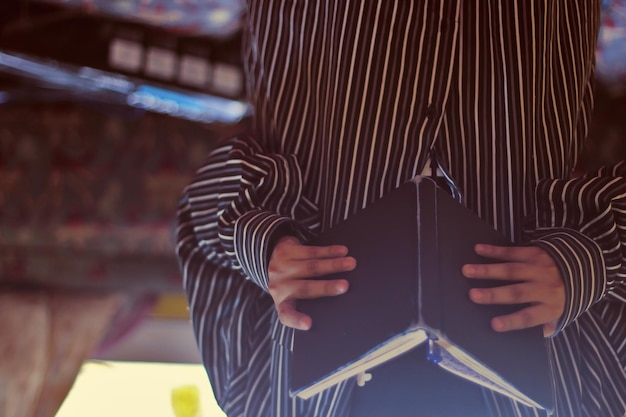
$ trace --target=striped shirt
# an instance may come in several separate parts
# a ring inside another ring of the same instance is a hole
[[[340,222],[422,171],[431,153],[461,190],[466,205],[518,244],[533,242],[552,255],[565,282],[567,302],[555,336],[548,340],[555,387],[557,417],[622,417],[626,410],[626,244],[626,165],[620,164],[581,178],[570,178],[588,128],[592,103],[593,62],[600,6],[594,1],[402,0],[250,0],[244,25],[244,59],[250,96],[256,113],[253,133],[223,142],[210,156],[186,190],[179,209],[178,252],[195,333],[218,402],[229,416],[347,416],[355,381],[344,382],[305,402],[288,396],[289,352],[293,331],[279,324],[269,295],[267,266],[273,240],[289,232],[304,240]],[[492,416],[537,416],[543,414],[493,394],[488,400]]]

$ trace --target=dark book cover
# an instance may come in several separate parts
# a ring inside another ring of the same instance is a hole
[[[340,275],[350,281],[350,290],[342,296],[299,301],[298,308],[313,318],[313,326],[309,331],[295,331],[291,368],[291,387],[294,394],[330,375],[340,371],[358,359],[384,345],[394,337],[421,328],[433,339],[442,338],[459,347],[529,397],[546,408],[552,407],[552,390],[547,350],[541,327],[503,333],[494,332],[489,325],[492,317],[519,310],[521,306],[487,306],[474,304],[467,295],[471,286],[496,286],[500,282],[468,280],[461,274],[463,264],[489,262],[473,252],[475,243],[510,244],[507,239],[441,189],[430,178],[422,178],[405,184],[315,239],[311,245],[345,244],[358,263],[356,270]]]

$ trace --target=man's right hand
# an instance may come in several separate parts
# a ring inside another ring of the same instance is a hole
[[[296,310],[296,301],[300,299],[315,298],[340,295],[348,291],[348,281],[344,279],[326,280],[315,280],[310,278],[353,270],[356,266],[355,258],[348,256],[348,248],[342,245],[324,246],[308,246],[301,244],[297,237],[287,236],[280,239],[274,249],[268,267],[269,283],[268,290],[274,301],[278,316],[283,325],[302,330],[308,330],[312,324],[312,319],[307,315]]]

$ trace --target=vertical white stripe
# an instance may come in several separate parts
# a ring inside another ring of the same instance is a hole
[[[368,100],[369,88],[366,87],[370,84],[370,78],[373,58],[378,32],[378,26],[380,14],[381,0],[378,0],[377,4],[374,25],[371,36],[365,74],[364,85],[359,87],[363,90],[363,93],[357,118],[356,138],[353,143],[353,151],[357,154],[366,150],[361,150],[361,144],[364,135],[369,133],[362,130],[363,118],[367,116],[364,110]],[[353,157],[348,176],[348,184],[347,195],[352,197],[353,186],[356,173],[357,162],[362,162]],[[342,218],[346,218],[349,216],[351,207],[346,205]],[[373,137],[369,140],[374,140],[377,138]],[[340,158],[344,157],[340,152]]]
[[[400,59],[400,71],[398,85],[398,91],[395,95],[394,104],[392,114],[395,116],[400,111],[399,106],[400,99],[404,90],[404,85],[405,81],[404,76],[406,63],[408,42],[409,36],[412,30],[414,2],[411,1],[404,33],[402,51]],[[391,165],[397,163],[397,161],[391,161],[391,151],[393,147],[390,144],[387,148],[387,152],[384,161],[385,161],[381,175],[380,186],[377,194],[381,197],[384,193],[384,189],[389,170]],[[388,138],[389,142],[396,140],[396,130],[397,124],[393,122]],[[406,147],[407,140],[405,138],[403,141]],[[414,83],[418,82],[414,79]]]
[[[381,80],[381,91],[376,110],[374,126],[372,134],[372,142],[370,148],[369,157],[365,177],[365,184],[362,193],[361,207],[366,207],[369,193],[370,181],[372,178],[372,168],[375,162],[374,157],[379,158],[379,155],[375,155],[373,151],[376,147],[376,143],[379,137],[379,126],[384,94],[385,94],[385,85],[387,81],[390,56],[392,45],[394,41],[393,36],[389,35],[387,41]],[[397,9],[398,4],[398,0],[395,0],[394,3],[390,26],[389,30],[390,34],[394,33]],[[396,139],[392,136],[380,138],[384,141],[392,142]],[[399,91],[395,93],[396,98],[395,103],[397,107],[397,99],[399,95]],[[387,147],[388,150],[392,148],[391,143]],[[376,20],[378,23],[378,14]],[[374,49],[372,48],[371,55]]]
[[[350,60],[350,66],[347,91],[344,103],[344,108],[342,112],[342,120],[340,138],[345,138],[346,134],[345,130],[349,113],[349,108],[351,93],[353,86],[353,76],[357,59],[357,54],[358,48],[354,46]],[[339,180],[342,176],[340,170],[342,165],[343,145],[344,140],[339,140],[338,148],[336,155],[327,155],[329,161],[331,157],[336,160],[336,170],[334,178],[336,178],[333,188],[330,207],[330,218],[335,218],[335,207],[337,207],[337,198],[340,194],[338,188],[339,184]],[[365,3],[361,1],[355,31],[355,45],[359,44],[360,35],[362,34],[361,26]],[[348,192],[346,195],[351,196]]]

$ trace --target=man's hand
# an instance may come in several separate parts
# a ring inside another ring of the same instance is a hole
[[[356,260],[352,257],[347,256],[348,251],[347,247],[339,245],[319,247],[302,245],[298,239],[292,236],[280,238],[274,249],[268,266],[269,284],[269,292],[274,301],[281,323],[287,326],[302,330],[307,330],[313,325],[310,317],[296,310],[296,300],[301,299],[340,295],[348,291],[348,281],[343,279],[331,280],[312,280],[308,278],[323,276],[333,273],[349,271],[356,267]]]
[[[551,336],[556,330],[556,325],[564,310],[565,304],[565,290],[562,278],[558,269],[552,258],[541,248],[532,246],[526,247],[505,247],[480,244],[475,247],[476,253],[484,257],[502,261],[501,263],[464,265],[462,272],[467,278],[490,279],[505,281],[521,281],[517,283],[511,283],[498,288],[472,289],[469,294],[471,300],[479,304],[511,304],[530,303],[530,306],[512,314],[493,318],[490,324],[494,330],[501,332],[543,325],[544,336]]]

